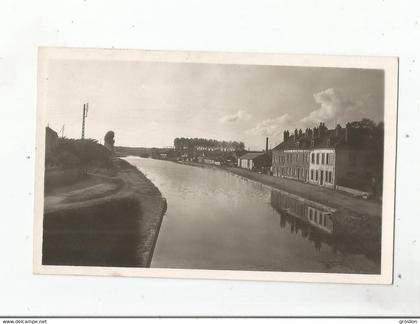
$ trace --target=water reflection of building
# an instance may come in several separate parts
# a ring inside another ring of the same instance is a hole
[[[339,211],[335,211],[329,207],[314,203],[298,196],[281,191],[275,190],[271,190],[271,206],[278,212],[280,220],[280,227],[284,229],[290,225],[290,232],[300,236],[312,242],[316,250],[321,250],[323,244],[330,246],[334,253],[339,252],[345,254],[362,254],[373,260],[375,263],[380,264],[380,235],[375,235],[376,232],[367,230],[365,223],[361,221],[350,224],[343,222],[343,217],[340,221]]]
[[[318,209],[311,207],[308,206],[307,209],[308,209],[308,213],[307,213],[309,223],[310,223],[316,227],[327,232],[331,234],[333,231],[332,213],[327,211],[322,211]]]
[[[332,244],[332,236],[334,228],[332,218],[332,214],[328,207],[324,209],[320,206],[312,203],[300,197],[276,190],[271,191],[271,205],[280,214],[280,227],[285,228],[289,223],[290,227],[290,232],[299,235],[303,238],[307,239],[313,243],[316,250],[320,251],[323,243],[330,245]]]
[[[333,232],[332,212],[326,208],[324,209],[318,206],[312,205],[307,201],[299,197],[278,191],[272,191],[271,196],[271,204],[277,211],[286,213],[300,220],[307,225],[310,225],[329,234]],[[292,222],[292,228],[296,228],[298,225]]]

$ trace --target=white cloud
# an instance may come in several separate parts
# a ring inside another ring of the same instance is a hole
[[[252,129],[251,128],[251,133],[262,136],[279,136],[283,131],[287,129],[291,129],[294,123],[293,119],[288,113],[275,118],[269,119],[264,120],[260,122]]]
[[[243,110],[239,110],[234,114],[230,115],[226,115],[220,118],[220,121],[223,122],[234,122],[242,120],[248,120],[251,118],[251,114],[250,114]]]
[[[255,127],[248,131],[250,134],[270,137],[274,139],[282,138],[284,129],[292,132],[296,129],[300,129],[305,130],[305,128],[318,126],[320,122],[325,122],[327,127],[335,127],[337,122],[343,125],[347,122],[362,119],[366,114],[365,107],[368,106],[366,98],[355,100],[350,99],[343,96],[336,90],[332,88],[329,88],[313,95],[317,107],[303,118],[300,119],[287,113],[277,117],[260,121]]]
[[[354,101],[344,97],[336,90],[332,88],[326,89],[313,95],[315,102],[320,106],[312,111],[306,116],[300,120],[301,124],[307,126],[313,126],[321,122],[325,122],[328,125],[335,126],[334,124],[338,122],[345,122],[358,119],[362,114],[363,102],[359,101]]]

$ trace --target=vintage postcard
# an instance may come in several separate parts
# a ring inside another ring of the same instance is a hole
[[[34,239],[34,272],[41,274],[68,274],[319,282],[391,284],[393,275],[393,247],[394,201],[397,121],[398,59],[387,57],[296,55],[55,48],[39,48],[38,72],[37,140]]]

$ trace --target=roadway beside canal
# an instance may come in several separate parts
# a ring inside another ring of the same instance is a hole
[[[238,175],[274,188],[286,191],[306,199],[315,201],[340,210],[344,214],[348,213],[353,215],[381,217],[382,213],[382,204],[378,201],[365,199],[354,197],[349,194],[321,187],[284,178],[271,176],[250,171],[245,169],[234,167],[223,167],[223,169]]]

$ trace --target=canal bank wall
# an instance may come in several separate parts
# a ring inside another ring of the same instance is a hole
[[[160,228],[163,216],[166,210],[166,201],[162,196],[158,188],[136,168],[125,161],[120,159],[114,159],[114,165],[117,172],[115,176],[108,180],[119,184],[117,189],[112,190],[101,195],[91,195],[94,199],[84,199],[80,193],[71,198],[67,192],[63,195],[67,197],[58,203],[45,204],[44,210],[43,233],[43,264],[50,265],[116,266],[121,267],[149,267]],[[94,186],[98,193],[101,184]],[[104,184],[107,177],[103,176]]]

